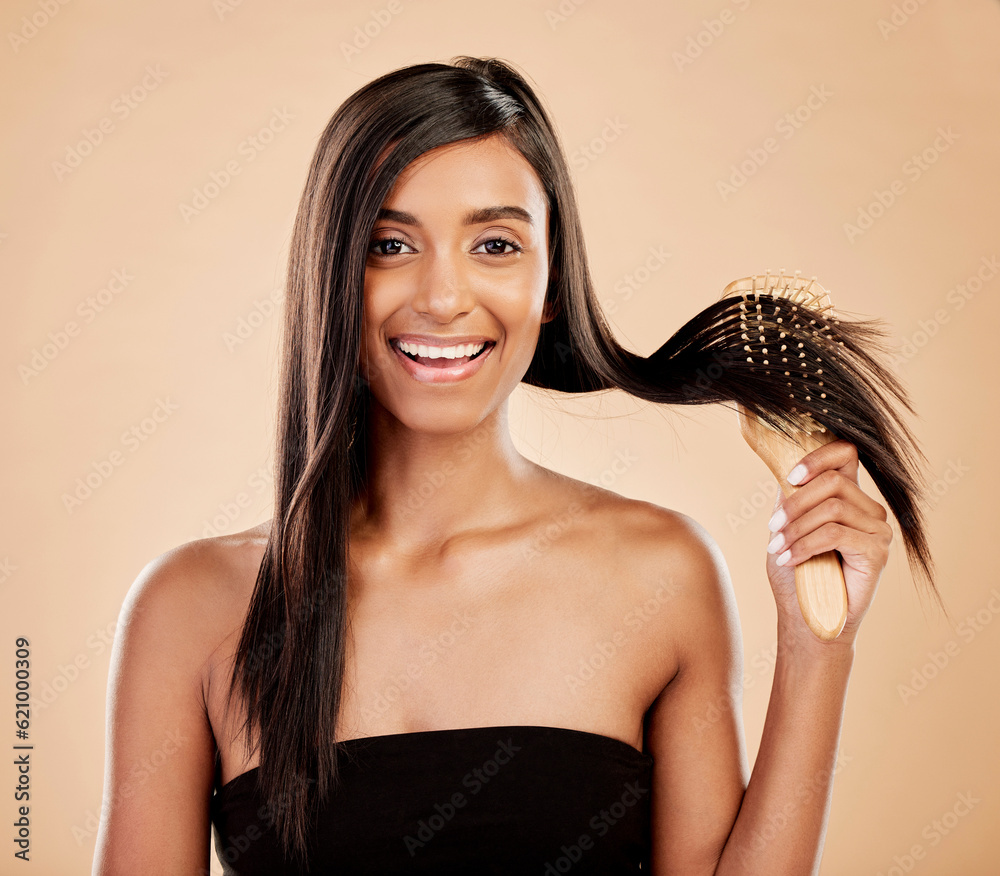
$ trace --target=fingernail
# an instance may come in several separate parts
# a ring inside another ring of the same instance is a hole
[[[771,554],[777,553],[778,550],[784,546],[785,538],[782,533],[778,533],[767,546],[767,552]]]
[[[800,464],[793,468],[787,477],[788,482],[793,485],[798,485],[807,474],[807,468]]]
[[[779,566],[783,566],[789,562],[791,550],[787,550],[777,558],[776,563]]]
[[[768,524],[769,531],[776,532],[782,528],[787,521],[787,515],[784,509],[779,509],[771,518]]]

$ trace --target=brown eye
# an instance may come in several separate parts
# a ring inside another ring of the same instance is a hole
[[[494,255],[509,255],[515,252],[520,252],[522,248],[511,240],[501,237],[485,241],[478,247],[476,251],[483,249],[487,254]]]
[[[402,248],[409,248],[407,244],[399,238],[388,237],[377,239],[372,241],[369,248],[369,253],[380,256],[390,256],[402,254]]]

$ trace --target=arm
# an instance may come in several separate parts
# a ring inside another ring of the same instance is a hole
[[[874,596],[891,537],[884,510],[857,487],[857,457],[852,445],[839,440],[807,455],[803,489],[782,503],[787,519],[781,528],[785,542],[769,554],[768,571],[778,610],[778,650],[774,681],[759,753],[748,783],[741,719],[741,649],[731,587],[721,560],[713,559],[714,547],[703,535],[700,550],[693,541],[687,550],[688,599],[681,643],[681,669],[647,713],[649,747],[654,757],[653,870],[657,875],[686,874],[725,876],[768,873],[817,874],[828,816],[841,723],[858,627]],[[848,619],[843,634],[834,642],[823,643],[808,630],[799,610],[794,587],[793,565],[831,548],[840,551],[848,589]]]
[[[151,562],[134,582],[123,604],[112,652],[108,690],[104,796],[93,866],[93,876],[116,876],[135,873],[208,874],[209,859],[209,802],[213,785],[215,745],[202,694],[201,674],[206,648],[207,621],[198,573],[198,544],[182,547]]]

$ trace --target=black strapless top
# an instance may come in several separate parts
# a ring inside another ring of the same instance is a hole
[[[316,812],[314,835],[310,838],[310,870],[301,872],[283,856],[280,840],[256,786],[257,768],[239,775],[216,792],[210,804],[216,849],[227,876],[405,874],[489,874],[553,876],[557,874],[631,874],[649,870],[652,757],[619,740],[585,731],[539,726],[499,726],[413,732],[347,740],[341,745],[340,782],[327,804]]]

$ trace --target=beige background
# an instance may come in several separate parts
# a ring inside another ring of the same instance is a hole
[[[920,604],[900,550],[893,556],[858,644],[822,873],[827,874],[996,874],[1000,807],[999,706],[994,672],[1000,657],[1000,585],[983,549],[995,536],[994,392],[998,277],[974,284],[971,298],[957,289],[1000,253],[996,159],[1000,142],[1000,8],[995,0],[813,3],[714,0],[708,3],[511,2],[485,5],[424,0],[270,3],[261,0],[148,3],[18,0],[3,4],[0,250],[5,314],[0,331],[5,452],[0,557],[1,700],[9,704],[2,744],[13,744],[13,639],[30,638],[33,663],[32,863],[16,868],[5,838],[0,873],[89,874],[101,797],[108,646],[125,592],[146,561],[179,542],[250,526],[267,517],[278,325],[269,298],[281,285],[292,218],[317,136],[337,105],[359,85],[399,65],[466,54],[503,56],[527,71],[551,109],[573,165],[596,279],[618,335],[634,349],[648,354],[735,277],[782,265],[820,276],[842,310],[890,322],[936,488],[930,520],[940,584],[956,622],[979,613],[979,628],[954,626]],[[516,439],[526,454],[554,468],[693,515],[717,538],[730,564],[741,613],[747,669],[745,712],[750,760],[757,750],[770,686],[775,610],[763,571],[766,521],[774,492],[765,468],[740,441],[733,415],[722,409],[656,409],[615,396],[566,402],[521,387],[511,402]],[[195,215],[181,213],[231,161],[237,172]],[[719,187],[745,159],[754,173],[727,193]],[[89,475],[97,486],[77,504],[65,501]],[[896,181],[895,204],[880,210],[875,196]],[[5,756],[0,785],[11,788],[16,774]],[[3,792],[2,823],[13,821],[14,802]],[[844,226],[877,213],[859,236]],[[644,274],[651,249],[669,252]],[[961,793],[977,799],[970,812],[958,804]],[[272,121],[279,132],[248,141]]]

